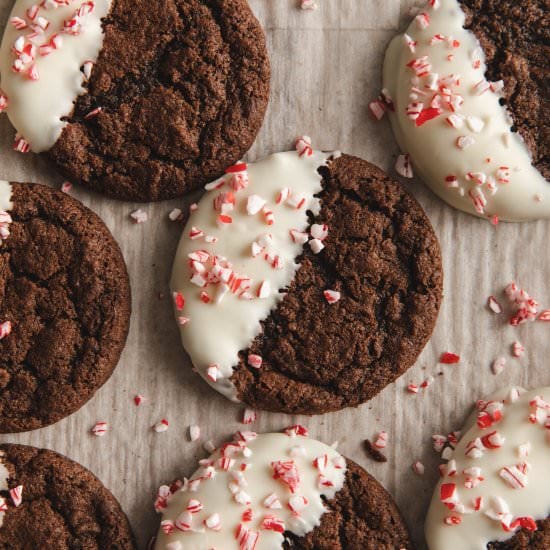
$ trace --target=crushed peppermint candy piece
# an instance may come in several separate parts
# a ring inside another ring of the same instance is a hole
[[[5,321],[0,324],[0,340],[4,339],[5,338],[11,333],[12,329],[12,323],[9,321]]]
[[[423,463],[419,461],[417,461],[413,463],[411,467],[414,473],[421,476],[424,475],[425,471],[425,467]]]
[[[97,422],[92,428],[91,430],[92,434],[99,437],[104,436],[107,432],[109,427],[107,422]]]
[[[314,238],[309,241],[309,245],[311,249],[314,254],[319,254],[325,247],[321,240]]]
[[[183,218],[183,214],[182,210],[178,208],[174,208],[169,212],[168,217],[170,221],[181,221]]]
[[[135,222],[133,223],[140,224],[146,222],[148,219],[148,213],[141,209],[136,209],[138,210],[132,211],[130,214],[130,218]]]
[[[410,156],[411,155],[405,154],[398,156],[395,165],[395,169],[398,174],[406,178],[413,178],[414,176]]]
[[[313,154],[312,143],[312,139],[308,136],[300,136],[295,142],[295,147],[297,152],[300,157],[306,156],[310,156]]]
[[[331,290],[325,290],[323,293],[325,299],[328,303],[329,304],[333,304],[337,302],[341,299],[341,293],[337,291]]]
[[[247,360],[247,364],[252,367],[257,369],[261,368],[263,360],[261,356],[256,354],[249,354]]]
[[[167,432],[169,425],[169,423],[167,419],[163,419],[157,423],[153,426],[153,430],[157,433]]]
[[[316,10],[318,9],[318,5],[316,1],[314,0],[300,0],[300,8],[303,10]]]
[[[388,440],[388,435],[386,431],[380,431],[377,436],[373,444],[375,448],[379,449],[383,449],[386,448]]]
[[[247,425],[252,423],[256,421],[257,417],[257,415],[256,411],[250,408],[245,408],[243,412],[242,423]]]
[[[491,369],[494,375],[498,375],[502,373],[506,365],[506,358],[504,357],[499,357],[493,361],[492,366],[491,364]]]
[[[526,487],[527,483],[527,475],[528,467],[527,463],[522,463],[520,464],[504,467],[499,471],[499,476],[505,481],[507,485],[514,489],[520,489]]]
[[[191,442],[197,441],[200,437],[201,433],[200,427],[197,425],[190,425],[188,429],[189,433],[189,438]]]
[[[290,437],[302,436],[307,437],[309,434],[308,429],[301,425],[297,424],[286,428],[284,431],[285,434]]]
[[[460,359],[460,356],[454,353],[448,352],[443,352],[440,357],[439,362],[445,364],[455,364],[459,363]]]
[[[512,353],[513,357],[519,358],[523,355],[525,351],[525,347],[518,341],[514,341],[512,345]]]
[[[21,505],[23,499],[22,494],[23,496],[23,485],[19,485],[15,487],[10,489],[9,492],[10,497],[14,506],[17,507]]]
[[[67,181],[66,181],[61,184],[60,190],[65,193],[69,193],[72,188],[72,183]]]
[[[495,313],[498,314],[502,313],[502,307],[498,301],[495,297],[491,295],[488,299],[487,304],[488,308]]]

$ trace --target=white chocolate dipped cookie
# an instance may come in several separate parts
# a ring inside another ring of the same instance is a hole
[[[481,44],[475,33],[465,26],[464,4],[475,4],[466,0],[430,0],[404,33],[393,40],[386,53],[383,76],[386,105],[397,142],[407,157],[401,160],[401,173],[412,176],[410,166],[437,195],[457,209],[493,220],[524,221],[550,217],[550,184],[533,163],[543,169],[548,146],[543,120],[548,106],[547,93],[543,85],[537,90],[538,74],[545,74],[539,63],[546,64],[542,41],[533,28],[533,22],[540,20],[535,3],[530,2],[520,11],[515,2],[487,2],[469,11],[469,25],[484,35]],[[538,137],[530,127],[541,127]],[[522,58],[522,48],[529,53]],[[490,51],[486,65],[486,48]],[[478,29],[475,25],[478,18],[481,22]],[[531,154],[537,148],[537,159]]]
[[[66,179],[117,198],[142,201],[160,200],[184,195],[222,174],[224,168],[238,160],[250,147],[261,125],[269,96],[269,64],[263,31],[245,0],[220,1],[213,7],[207,0],[160,0],[154,3],[142,0],[16,0],[5,29],[0,52],[0,112],[5,111],[16,130],[14,149],[22,153],[31,151],[47,155]]]
[[[207,192],[192,209],[176,253],[171,282],[176,315],[183,344],[196,370],[212,387],[233,401],[242,401],[255,408],[296,413],[315,414],[357,405],[371,398],[412,364],[432,332],[441,297],[441,262],[437,240],[425,214],[410,194],[376,167],[355,157],[313,151],[309,138],[299,138],[296,151],[275,154],[257,162],[230,167],[224,177],[207,186]]]
[[[462,435],[447,463],[441,467],[441,479],[434,492],[425,527],[426,537],[430,550],[484,550],[488,548],[520,548],[547,549],[550,539],[550,479],[548,475],[550,464],[550,386],[529,391],[514,387],[500,392],[477,403],[476,412],[470,417],[462,431]]]
[[[155,505],[162,518],[154,550],[201,550],[212,548],[227,550],[271,550],[286,548],[333,548],[337,550],[371,547],[376,541],[388,548],[411,548],[408,532],[390,496],[376,481],[357,465],[343,457],[333,448],[307,437],[307,430],[301,426],[293,426],[282,433],[256,434],[252,432],[238,432],[233,441],[223,445],[207,459],[200,461],[201,466],[190,479],[160,488]]]

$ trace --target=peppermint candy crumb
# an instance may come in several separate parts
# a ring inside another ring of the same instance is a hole
[[[188,430],[189,432],[189,438],[191,442],[197,441],[200,437],[201,431],[199,426],[197,425],[190,425]]]
[[[169,423],[167,419],[162,419],[162,420],[153,425],[152,429],[157,433],[162,433],[167,431],[169,426]]]
[[[183,218],[183,214],[182,210],[178,208],[174,208],[169,212],[168,216],[169,220],[174,222],[177,221],[181,221]]]
[[[443,352],[440,357],[439,362],[445,364],[456,364],[460,362],[460,356],[454,353],[450,352]]]
[[[130,214],[130,218],[135,222],[133,223],[140,224],[146,222],[148,219],[148,214],[142,209],[138,209],[134,211],[133,210]]]
[[[318,9],[318,5],[316,1],[314,0],[300,0],[300,9],[303,10],[311,11],[316,10]]]
[[[140,406],[145,400],[144,396],[140,394],[136,394],[133,399],[136,406]]]
[[[92,427],[91,431],[93,435],[99,437],[104,436],[107,432],[109,428],[108,423],[106,422],[98,422]]]

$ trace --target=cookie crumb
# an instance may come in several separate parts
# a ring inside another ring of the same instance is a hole
[[[369,439],[365,439],[364,442],[365,449],[367,453],[374,461],[378,462],[383,463],[387,462],[387,458],[381,451],[374,447],[373,443]]]

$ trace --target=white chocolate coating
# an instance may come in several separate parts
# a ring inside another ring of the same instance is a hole
[[[71,114],[76,97],[84,92],[83,83],[85,78],[81,68],[86,61],[96,61],[103,42],[101,19],[108,14],[112,0],[94,0],[94,10],[84,18],[81,33],[77,35],[62,33],[64,21],[70,19],[84,1],[78,0],[71,0],[68,5],[50,9],[41,8],[38,15],[49,20],[49,26],[35,42],[37,46],[47,44],[54,33],[61,33],[62,46],[44,57],[37,52],[35,62],[39,76],[38,80],[32,80],[22,73],[17,73],[12,70],[14,58],[11,49],[18,37],[28,35],[31,31],[27,28],[18,31],[8,20],[0,49],[0,88],[6,95],[8,100],[7,115],[18,132],[31,146],[31,150],[38,153],[50,149],[58,139],[66,123],[60,119]],[[24,18],[26,10],[36,4],[36,0],[16,0],[10,16]]]
[[[227,550],[240,549],[235,534],[240,524],[260,535],[255,550],[271,550],[282,547],[283,537],[281,533],[260,528],[264,516],[272,515],[283,521],[286,529],[301,537],[318,526],[325,509],[321,495],[331,500],[344,485],[346,468],[345,460],[332,448],[320,442],[302,436],[290,437],[284,434],[271,433],[259,435],[247,445],[251,454],[246,458],[241,451],[234,456],[235,461],[228,472],[216,467],[214,477],[201,482],[197,491],[179,490],[170,497],[161,518],[175,522],[180,514],[185,511],[190,500],[198,500],[203,507],[199,512],[192,514],[192,526],[195,531],[181,531],[176,527],[170,535],[165,534],[161,528],[158,533],[155,549],[159,550],[179,548],[187,550],[206,550],[212,548]],[[301,480],[293,494],[286,484],[273,478],[272,462],[293,460]],[[250,504],[238,504],[228,486],[234,479],[233,473],[241,474],[240,470],[243,463],[249,464],[248,468],[242,473],[245,481],[243,489],[249,497]],[[323,475],[333,483],[332,487],[319,488],[319,471],[313,464],[313,460],[324,455],[328,458]],[[289,508],[290,497],[306,497],[307,505],[296,516]],[[218,532],[204,527],[203,520],[216,513],[220,515],[221,528]],[[264,505],[265,498],[273,494],[279,499],[280,507],[269,508]],[[252,510],[253,520],[246,522],[241,521],[244,510]],[[200,469],[192,476],[191,481],[204,475],[204,469]],[[220,457],[220,451],[216,451],[209,459],[215,463]]]
[[[532,165],[529,151],[518,133],[510,132],[511,123],[505,108],[499,104],[499,94],[489,89],[480,95],[476,92],[488,84],[484,78],[486,67],[484,54],[475,35],[470,31],[463,28],[465,16],[456,0],[442,0],[438,9],[426,8],[430,21],[425,29],[414,19],[404,35],[397,36],[391,43],[385,56],[383,82],[395,105],[395,112],[389,115],[396,139],[402,151],[410,154],[414,170],[433,191],[452,206],[469,213],[485,217],[498,216],[499,220],[522,221],[550,217],[550,185]],[[458,74],[460,83],[445,86],[463,99],[462,106],[459,98],[455,104],[455,123],[460,127],[453,127],[445,120],[454,112],[441,100],[441,114],[419,126],[407,114],[407,108],[414,102],[423,103],[427,109],[443,78]],[[408,63],[427,55],[429,74],[418,77]],[[407,36],[416,43],[414,54],[407,45]],[[443,35],[443,39],[430,43],[434,35]],[[498,168],[508,167],[509,176]],[[445,181],[450,176],[456,177],[456,182]],[[461,44],[454,48],[451,40],[456,40]],[[461,149],[457,143],[458,138],[467,138],[461,140]],[[410,90],[415,85],[420,91]],[[476,208],[474,199],[480,201]]]
[[[307,210],[318,213],[320,203],[313,195],[321,190],[321,177],[317,170],[331,155],[318,152],[300,157],[297,152],[285,152],[272,155],[248,166],[249,186],[234,193],[236,207],[228,213],[234,222],[224,227],[219,227],[216,220],[219,213],[213,208],[213,200],[223,192],[231,191],[230,177],[226,176],[223,187],[209,191],[203,196],[196,211],[192,212],[183,233],[175,258],[171,282],[171,291],[183,293],[185,305],[182,311],[176,311],[176,317],[182,315],[190,320],[180,328],[183,345],[200,375],[216,389],[230,399],[236,400],[236,389],[229,379],[238,361],[238,351],[245,349],[261,331],[261,323],[284,297],[278,289],[284,289],[291,283],[299,266],[295,260],[304,247],[303,243],[293,241],[290,235],[291,228],[303,233],[308,230]],[[201,291],[206,291],[215,299],[220,284],[200,288],[191,282],[192,271],[188,255],[199,249],[224,257],[231,263],[234,272],[251,279],[250,293],[253,299],[244,299],[236,293],[226,292],[220,302],[203,303],[200,298]],[[261,197],[274,215],[274,223],[268,226],[261,211],[252,215],[247,214],[247,200],[254,195]],[[284,187],[291,188],[293,193],[301,195],[305,202],[301,208],[295,208],[287,202],[276,203],[277,196]],[[272,234],[272,242],[254,258],[251,251],[252,244],[266,234]],[[193,227],[218,240],[214,243],[206,242],[204,238],[191,239],[189,235]],[[268,281],[271,291],[266,298],[257,298],[258,287],[262,281]],[[280,268],[276,270],[264,257],[264,251],[279,256]],[[208,377],[208,366],[217,365],[219,374],[215,382]]]
[[[4,453],[0,450],[0,491],[6,491],[9,489],[8,484],[9,473],[7,468],[3,462]],[[5,513],[2,509],[4,502],[2,497],[0,497],[0,527],[2,526]]]
[[[10,183],[4,180],[0,180],[0,212],[7,212],[13,208],[13,204],[11,200],[11,195],[12,191]]]
[[[500,497],[508,504],[511,519],[530,516],[536,521],[546,518],[550,513],[550,478],[549,474],[550,454],[550,444],[549,429],[544,427],[550,418],[550,408],[546,410],[546,419],[540,418],[534,424],[528,420],[531,409],[529,403],[539,395],[548,403],[550,402],[550,386],[529,391],[520,390],[521,394],[514,403],[508,397],[514,389],[503,390],[490,397],[485,401],[504,401],[502,412],[503,418],[492,426],[482,429],[477,426],[477,412],[469,418],[462,432],[462,436],[450,458],[456,462],[456,475],[443,477],[435,489],[425,526],[426,537],[430,550],[485,550],[488,542],[505,540],[513,537],[513,532],[504,530],[499,520],[488,516],[487,511],[491,509],[493,497]],[[447,483],[456,483],[459,502],[468,507],[475,498],[483,497],[482,510],[456,513],[447,508],[440,500],[441,485]],[[502,446],[496,449],[485,449],[480,457],[474,458],[465,455],[468,443],[487,434],[495,429],[504,439]],[[527,482],[524,487],[512,488],[499,474],[501,469],[520,463],[528,463]],[[472,488],[465,488],[463,469],[479,466],[484,480]],[[463,521],[458,525],[446,525],[443,518],[455,514]],[[527,456],[520,456],[520,445],[531,444]]]

